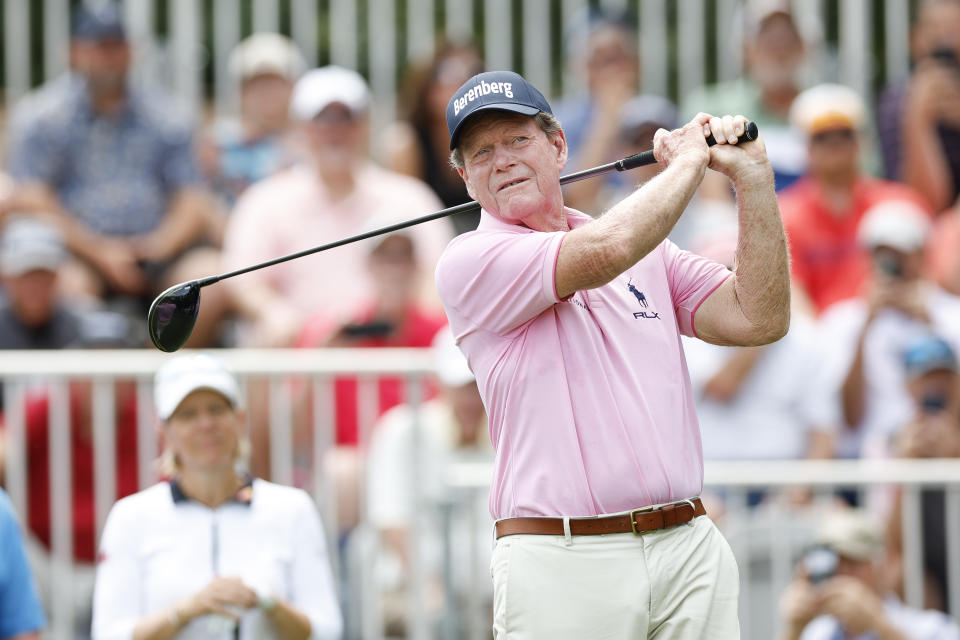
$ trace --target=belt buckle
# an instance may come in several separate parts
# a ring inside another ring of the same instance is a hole
[[[635,519],[635,514],[643,513],[647,512],[651,512],[655,509],[654,505],[645,507],[633,510],[629,514],[631,526],[634,534],[638,536],[649,530],[640,530],[637,523]]]

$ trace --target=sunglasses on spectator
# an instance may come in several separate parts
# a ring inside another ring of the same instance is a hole
[[[811,141],[818,144],[825,144],[847,142],[853,142],[855,135],[854,129],[835,129],[819,132],[811,136]]]

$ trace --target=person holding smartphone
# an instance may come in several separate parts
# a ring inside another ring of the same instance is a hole
[[[781,629],[779,640],[954,640],[960,637],[960,628],[942,612],[915,609],[905,604],[894,594],[886,592],[884,585],[886,545],[882,527],[859,510],[844,509],[826,515],[815,537],[815,544],[801,559],[795,577],[780,599]]]
[[[889,454],[890,438],[913,416],[913,404],[905,386],[902,355],[911,341],[932,331],[938,333],[955,349],[960,345],[960,325],[956,322],[960,309],[960,298],[943,291],[925,276],[923,267],[930,222],[925,210],[908,200],[892,200],[872,206],[866,213],[856,232],[859,246],[869,260],[872,271],[859,297],[833,305],[822,317],[821,324],[826,345],[825,379],[840,401],[834,405],[836,423],[842,425],[837,442],[839,457],[884,457]]]

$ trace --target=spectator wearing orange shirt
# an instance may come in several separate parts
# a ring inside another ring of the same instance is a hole
[[[791,109],[791,123],[806,135],[809,159],[808,173],[780,195],[780,207],[791,248],[794,291],[808,300],[817,315],[833,303],[858,296],[869,271],[869,262],[857,243],[856,232],[864,213],[876,203],[887,200],[910,200],[927,210],[927,204],[915,190],[902,184],[868,177],[860,168],[862,130],[867,122],[865,105],[854,90],[841,85],[821,84],[805,91],[798,96]]]

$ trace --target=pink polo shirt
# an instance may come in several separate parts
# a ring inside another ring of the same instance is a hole
[[[702,488],[702,451],[690,383],[679,335],[693,335],[693,317],[698,307],[731,273],[723,266],[682,250],[667,240],[621,275],[602,287],[578,292],[561,302],[555,292],[555,265],[564,232],[544,233],[504,222],[483,211],[478,230],[455,238],[443,253],[436,271],[437,286],[454,334],[476,376],[489,417],[490,436],[497,453],[489,504],[494,519],[522,516],[592,516],[697,496]],[[573,229],[592,220],[583,214],[567,208],[568,221]]]

